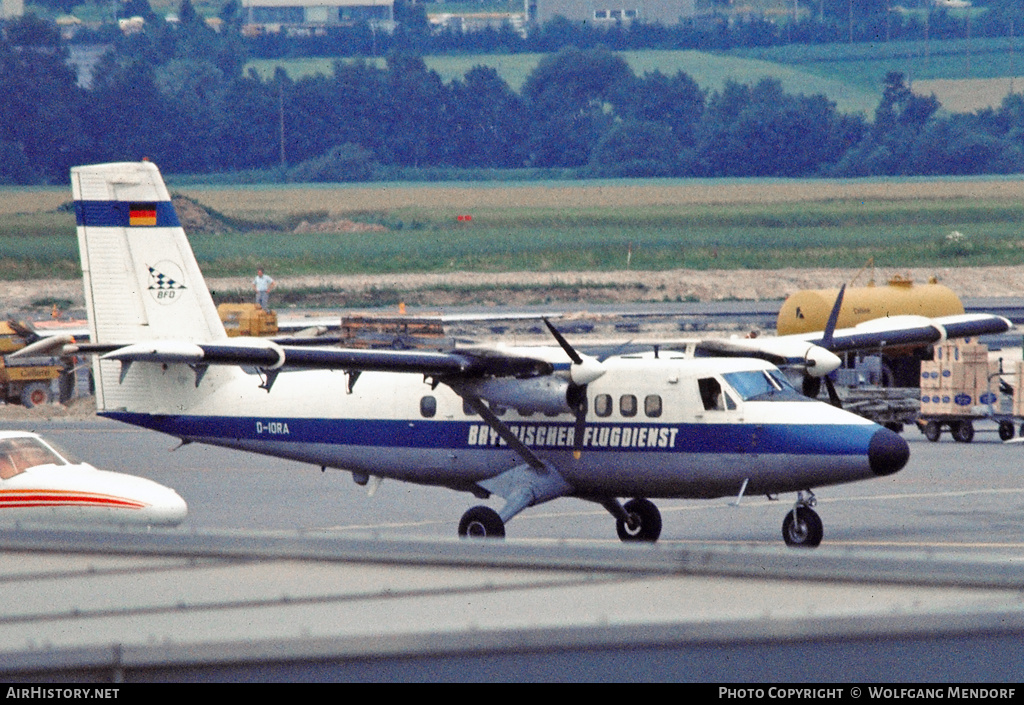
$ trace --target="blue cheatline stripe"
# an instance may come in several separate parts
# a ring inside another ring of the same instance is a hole
[[[75,201],[76,222],[78,226],[103,227],[180,227],[180,223],[173,206],[170,201],[150,202],[102,201]],[[143,225],[139,226],[130,224],[130,214],[133,206],[146,205],[156,210],[156,225]]]
[[[504,445],[481,419],[463,421],[332,419],[265,417],[223,417],[153,415],[123,412],[100,412],[102,416],[176,436],[231,441],[342,445],[433,450],[458,450],[492,448]],[[591,451],[620,451],[812,455],[866,455],[872,437],[880,428],[873,424],[828,425],[798,424],[649,424],[589,423],[584,438],[584,449]],[[527,446],[537,450],[573,450],[573,422],[508,423],[510,428]]]

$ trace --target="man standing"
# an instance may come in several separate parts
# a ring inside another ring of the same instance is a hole
[[[265,310],[269,310],[269,294],[276,286],[276,282],[269,276],[264,274],[264,270],[262,267],[257,269],[257,275],[253,282],[253,288],[256,293],[256,305]]]

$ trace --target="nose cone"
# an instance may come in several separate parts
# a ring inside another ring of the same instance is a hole
[[[162,492],[152,500],[151,505],[145,509],[147,523],[156,526],[177,526],[187,517],[187,505],[181,496],[169,488],[162,488]]]
[[[910,453],[908,444],[901,436],[885,428],[880,428],[872,437],[869,444],[868,455],[869,463],[872,470],[876,475],[883,476],[892,474],[903,468],[908,460]]]

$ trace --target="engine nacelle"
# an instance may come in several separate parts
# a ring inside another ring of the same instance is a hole
[[[575,413],[584,396],[584,388],[559,377],[551,376],[543,376],[529,379],[492,378],[461,384],[464,391],[486,400],[489,404],[512,408],[523,411],[558,414]]]

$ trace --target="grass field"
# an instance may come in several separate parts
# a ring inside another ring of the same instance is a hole
[[[638,75],[657,70],[670,76],[681,70],[690,75],[705,90],[718,90],[730,79],[745,83],[753,83],[766,76],[779,79],[788,93],[823,94],[836,102],[841,111],[870,113],[878,103],[883,73],[879,74],[877,87],[865,87],[804,70],[800,67],[758,59],[693,51],[647,50],[620,53]],[[469,69],[479,65],[491,67],[517,92],[543,56],[539,54],[518,54],[500,55],[482,54],[477,55],[433,56],[424,57],[427,66],[438,73],[444,82],[463,77]],[[330,75],[335,59],[296,59],[292,60],[255,60],[247,64],[264,77],[272,76],[277,66],[283,66],[292,78],[315,74]],[[370,59],[370,63],[383,67],[385,59]]]
[[[250,228],[218,234],[193,232],[191,238],[204,271],[211,276],[245,276],[260,263],[278,275],[480,271],[664,270],[680,268],[771,269],[786,267],[859,267],[871,256],[881,266],[1017,264],[1023,246],[1018,224],[1024,217],[1024,184],[1014,179],[963,180],[946,179],[897,181],[683,180],[621,181],[508,185],[381,185],[352,187],[174,188],[215,213],[255,223]],[[79,274],[73,214],[56,206],[66,202],[66,190],[0,190],[0,279],[71,278]],[[298,220],[327,221],[338,218],[381,223],[389,229],[383,233],[295,233],[291,229]],[[963,240],[947,240],[953,230],[962,234]],[[21,203],[21,212],[9,212],[10,203]]]
[[[880,99],[884,76],[891,71],[902,72],[913,83],[945,79],[984,81],[992,79],[1008,79],[990,84],[989,89],[968,99],[951,90],[938,97],[950,100],[947,109],[968,112],[999,103],[1006,91],[995,96],[992,91],[1004,85],[1009,89],[1011,77],[1021,77],[1013,86],[1019,91],[1024,85],[1024,39],[977,39],[936,42],[884,42],[864,44],[797,45],[721,53],[663,50],[620,52],[637,75],[656,70],[669,75],[684,70],[705,90],[719,90],[728,79],[751,84],[765,76],[779,79],[788,93],[822,94],[834,101],[841,112],[872,114]],[[424,61],[447,82],[462,76],[471,68],[478,65],[493,67],[514,90],[519,90],[540,59],[541,54],[483,55],[427,56]],[[294,78],[317,73],[329,76],[335,59],[296,59],[292,60],[256,60],[248,64],[267,78],[280,65]],[[383,67],[384,58],[369,61]],[[933,88],[921,87],[921,92],[931,93]]]

